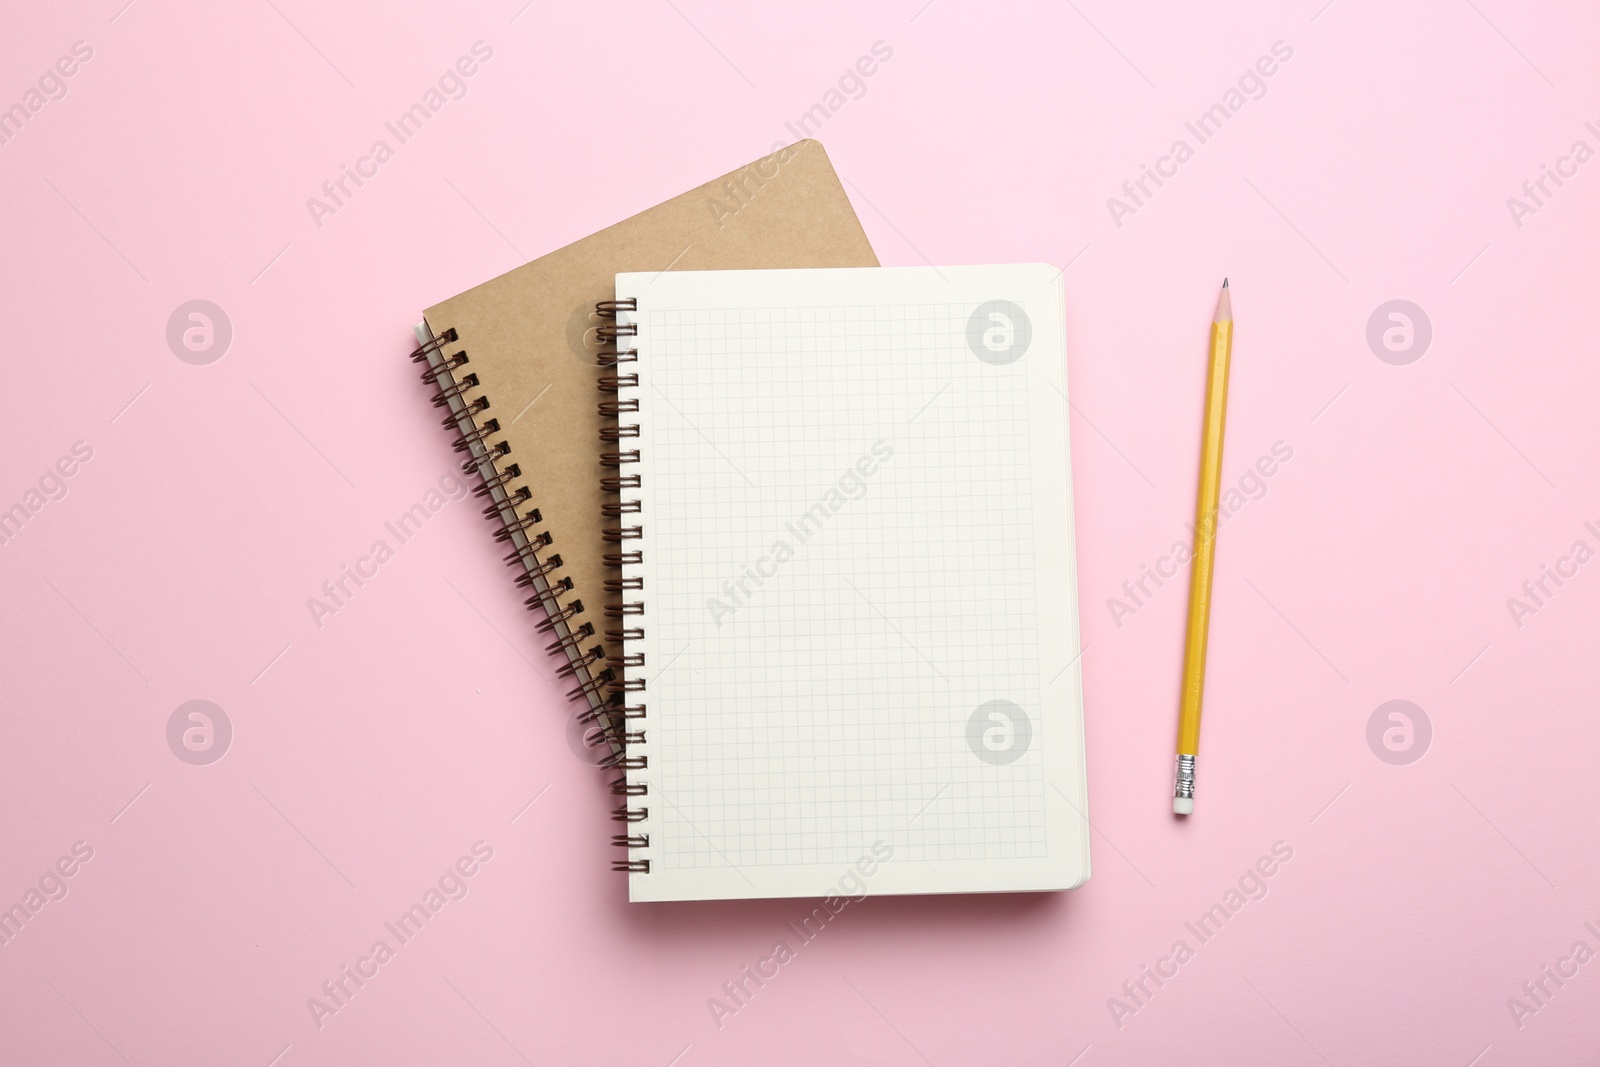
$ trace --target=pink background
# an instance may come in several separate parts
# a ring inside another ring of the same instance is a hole
[[[1505,203],[1600,120],[1596,13],[1584,5],[1247,1],[1204,13],[1165,5],[927,3],[777,7],[681,0],[618,5],[245,2],[10,6],[0,47],[0,108],[12,105],[80,39],[94,54],[0,151],[0,298],[10,327],[0,509],[16,504],[81,439],[94,454],[0,551],[6,639],[0,649],[0,907],[17,903],[78,840],[94,855],[0,952],[0,1062],[23,1064],[669,1063],[1054,1064],[1572,1064],[1599,1054],[1600,959],[1517,1019],[1507,1002],[1581,940],[1600,952],[1600,862],[1593,813],[1600,563],[1590,562],[1517,627],[1506,601],[1600,522],[1593,314],[1600,162],[1590,162],[1518,227]],[[802,901],[631,907],[609,866],[610,796],[564,741],[566,706],[474,501],[449,503],[320,630],[305,605],[454,463],[406,350],[420,308],[759,156],[879,40],[894,54],[819,131],[885,264],[1052,261],[1067,268],[1094,877],[1075,895],[869,900],[853,905],[719,1029],[706,1006],[809,910]],[[1222,531],[1198,815],[1180,824],[1167,811],[1185,582],[1171,582],[1118,627],[1106,602],[1184,535],[1194,490],[1206,323],[1224,273],[1239,315],[1225,477],[1234,484],[1278,440],[1294,452]],[[306,1004],[478,840],[494,850],[469,887],[319,1028]],[[479,39],[494,50],[466,87],[320,228],[305,205]],[[1278,41],[1294,51],[1252,99],[1120,228],[1105,204]],[[181,763],[165,741],[168,716],[197,697],[221,705],[235,729],[226,757],[206,767]],[[168,315],[197,297],[224,308],[234,337],[220,361],[190,366],[166,344]],[[1397,297],[1423,307],[1434,337],[1419,361],[1391,366],[1367,346],[1368,316]],[[1433,725],[1423,759],[1392,766],[1368,748],[1368,717],[1390,699],[1414,701]],[[1186,930],[1278,841],[1294,854],[1208,944]],[[1121,990],[1183,938],[1195,956],[1138,1003]]]

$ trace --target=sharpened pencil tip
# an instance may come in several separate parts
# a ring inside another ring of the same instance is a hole
[[[1229,284],[1228,280],[1225,276],[1224,282],[1222,284],[1222,288],[1228,288]]]

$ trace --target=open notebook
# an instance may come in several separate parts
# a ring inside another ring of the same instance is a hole
[[[602,460],[619,484],[606,534],[623,558],[621,602],[607,609],[627,662],[617,695],[629,707],[628,784],[636,820],[621,834],[633,901],[831,895],[862,883],[871,894],[1073,889],[1089,875],[1061,272],[1046,265],[981,267],[619,273],[612,314],[618,364],[600,383],[617,423],[602,430]]]

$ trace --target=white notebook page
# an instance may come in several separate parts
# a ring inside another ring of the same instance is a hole
[[[620,421],[635,425],[640,488],[621,493],[641,508],[620,523],[641,525],[642,563],[623,572],[643,579],[643,614],[623,620],[645,631],[627,650],[643,654],[644,741],[629,750],[649,762],[628,777],[648,786],[648,820],[628,827],[651,841],[629,857],[650,860],[650,872],[630,875],[631,900],[820,896],[841,892],[931,893],[1075,888],[1089,875],[1066,391],[1063,290],[1058,268],[1030,266],[690,272],[617,275],[617,297],[638,300],[618,321],[637,324],[638,386],[618,393],[640,407]]]

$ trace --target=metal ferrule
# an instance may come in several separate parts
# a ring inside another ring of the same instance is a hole
[[[1176,769],[1174,791],[1173,798],[1182,799],[1193,799],[1194,795],[1195,769],[1195,755],[1178,754],[1176,758]]]

